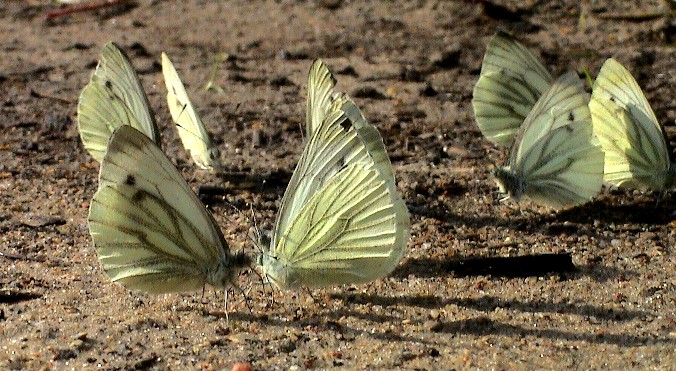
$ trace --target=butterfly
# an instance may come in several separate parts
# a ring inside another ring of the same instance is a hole
[[[673,161],[671,148],[662,126],[657,119],[639,86],[628,70],[615,60],[611,58],[604,63],[593,86],[592,96],[589,105],[592,117],[593,129],[605,153],[605,170],[604,181],[619,187],[661,190],[671,187],[676,183],[676,165]]]
[[[234,285],[235,274],[250,263],[250,259],[242,253],[234,254],[230,253],[222,232],[211,214],[203,205],[189,187],[178,171],[157,145],[145,135],[131,126],[124,125],[115,130],[112,135],[102,162],[99,177],[99,188],[91,201],[88,219],[90,235],[103,269],[112,281],[118,282],[129,288],[154,293],[193,291],[203,288],[206,283],[219,289]]]
[[[172,118],[176,124],[181,139],[184,147],[198,167],[206,170],[215,171],[219,169],[220,165],[219,163],[220,153],[216,146],[212,142],[211,138],[191,101],[190,101],[184,86],[178,75],[172,63],[166,54],[162,52],[162,70],[167,90],[167,100]]]
[[[367,282],[387,275],[397,266],[405,250],[409,237],[410,222],[406,205],[398,194],[392,168],[382,139],[376,128],[368,123],[357,106],[345,94],[333,93],[334,78],[321,60],[316,60],[312,66],[308,80],[308,108],[306,122],[307,143],[283,197],[271,239],[259,258],[258,262],[267,278],[280,288],[314,287]]]
[[[89,82],[80,94],[77,111],[79,133],[84,146],[93,158],[101,162],[104,156],[109,139],[115,129],[123,125],[132,126],[143,133],[156,143],[160,145],[160,133],[140,81],[128,57],[114,42],[108,42],[102,49],[97,67]]]
[[[568,72],[555,81],[536,103],[516,134],[507,164],[492,171],[495,177],[501,192],[518,201],[524,194],[538,204],[560,209],[585,203],[600,192],[603,180],[604,154],[593,137],[591,119],[588,104],[588,96],[581,81],[575,72]]]
[[[497,145],[506,146],[511,145],[515,134],[537,101],[555,80],[535,56],[511,36],[503,32],[499,32],[489,41],[483,61],[480,76],[474,88],[472,102],[476,121],[483,135],[489,140]]]

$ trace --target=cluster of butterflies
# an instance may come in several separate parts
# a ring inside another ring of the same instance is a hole
[[[99,186],[90,204],[88,223],[92,240],[103,269],[111,279],[133,289],[159,293],[200,290],[206,284],[218,288],[234,287],[237,273],[255,261],[245,254],[231,252],[217,223],[161,149],[160,133],[139,79],[128,58],[112,41],[103,47],[96,70],[80,96],[78,107],[78,127],[84,147],[100,163]],[[382,139],[376,128],[367,122],[360,110],[347,95],[334,91],[336,80],[323,62],[317,59],[309,72],[307,110],[305,127],[307,143],[284,195],[271,238],[260,239],[262,253],[255,260],[266,278],[278,287],[287,289],[367,282],[389,274],[401,260],[409,239],[410,221],[406,206],[397,191],[392,168]],[[168,92],[167,99],[171,114],[183,143],[196,165],[203,169],[219,171],[219,153],[209,136],[169,58],[162,53],[162,69]]]
[[[533,54],[506,33],[497,33],[489,43],[472,101],[478,127],[488,140],[500,146],[512,145],[507,165],[492,170],[501,192],[518,201],[525,195],[538,204],[560,209],[585,203],[599,193],[604,182],[621,187],[663,190],[676,183],[676,169],[665,133],[632,75],[613,58],[606,61],[593,84],[591,100],[576,72],[568,72],[555,80]],[[84,146],[100,164],[99,187],[90,204],[89,229],[102,267],[112,280],[131,288],[157,293],[200,290],[206,283],[219,289],[234,286],[237,273],[255,260],[245,254],[231,252],[217,223],[161,149],[160,132],[139,79],[127,56],[112,42],[104,46],[96,69],[78,101],[78,126]],[[388,275],[400,262],[409,239],[410,221],[407,208],[397,191],[393,171],[381,135],[346,94],[334,91],[336,80],[321,59],[310,67],[305,128],[307,142],[283,198],[271,236],[258,239],[261,252],[255,261],[266,278],[280,288],[289,289],[367,282]],[[170,112],[184,146],[198,167],[215,172],[220,171],[220,156],[169,58],[162,53],[162,66]]]
[[[497,33],[489,42],[478,81],[474,89],[472,102],[477,124],[485,137],[498,146],[512,145],[506,165],[492,170],[502,194],[518,201],[525,195],[537,204],[558,208],[570,207],[587,202],[601,191],[604,181],[613,186],[644,189],[664,190],[676,184],[676,165],[672,160],[672,152],[663,127],[659,123],[641,89],[628,70],[612,58],[605,62],[593,84],[591,97],[586,93],[582,82],[576,72],[567,72],[555,80],[533,54],[506,33]]]

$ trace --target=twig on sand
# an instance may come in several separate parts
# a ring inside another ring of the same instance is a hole
[[[90,11],[121,5],[126,3],[130,3],[130,0],[99,0],[78,4],[74,4],[65,6],[56,10],[49,12],[45,15],[45,20],[51,20],[68,15],[75,13]]]

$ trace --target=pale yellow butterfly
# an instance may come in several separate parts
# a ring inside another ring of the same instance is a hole
[[[476,122],[484,136],[493,143],[503,146],[511,145],[514,136],[526,117],[542,94],[550,87],[554,80],[552,76],[535,56],[511,36],[502,31],[493,36],[488,44],[482,65],[480,76],[474,88],[472,101]]]
[[[206,283],[219,289],[235,284],[235,274],[251,262],[244,254],[232,254],[214,218],[194,194],[180,174],[158,146],[143,134],[130,126],[122,126],[114,131],[101,165],[98,190],[91,201],[88,222],[93,243],[104,270],[112,281],[118,282],[129,288],[155,293],[190,291],[202,289]]]
[[[600,142],[605,153],[605,170],[604,181],[619,187],[661,190],[671,187],[676,183],[676,165],[673,161],[672,150],[663,128],[657,119],[639,86],[628,70],[615,60],[611,58],[604,63],[594,84],[590,107],[594,131]]]
[[[367,122],[355,104],[345,95],[332,93],[334,78],[325,76],[328,70],[318,59],[311,68],[308,90],[309,107],[312,117],[306,121],[306,132],[311,134],[283,198],[269,246],[265,247],[259,262],[265,274],[277,287],[284,288],[313,287],[367,282],[387,275],[396,267],[404,253],[409,237],[410,222],[407,208],[397,191],[391,165],[382,139],[376,128]]]
[[[113,42],[109,42],[102,49],[97,67],[89,82],[81,93],[78,104],[78,124],[79,132],[85,148],[99,163],[103,159],[109,139],[115,129],[123,125],[129,125],[142,132],[159,145],[160,141],[160,134],[141,83],[128,58],[122,50]]]
[[[180,137],[185,149],[191,156],[198,167],[212,171],[217,171],[220,167],[220,152],[212,141],[211,137],[188,96],[187,92],[172,63],[166,54],[162,53],[161,57],[162,61],[162,70],[167,90],[167,100],[171,115],[175,123]]]

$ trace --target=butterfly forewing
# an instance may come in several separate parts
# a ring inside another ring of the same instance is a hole
[[[107,144],[112,133],[116,128],[122,125],[128,125],[138,128],[141,126],[133,112],[130,111],[128,106],[121,100],[117,98],[112,91],[96,81],[91,81],[83,90],[79,98],[78,113],[78,120],[79,132],[85,147],[94,158],[100,163],[105,155]]]
[[[546,69],[537,59],[534,55],[510,36],[504,33],[498,33],[489,42],[483,61],[479,79],[474,89],[472,102],[477,123],[481,131],[490,141],[499,145],[507,146],[511,144],[513,137],[534,105],[540,97],[549,87],[554,80]]]
[[[211,137],[188,96],[186,89],[172,63],[166,54],[162,52],[162,69],[167,90],[167,101],[172,118],[176,124],[178,132],[184,147],[189,153],[195,162],[200,168],[208,170],[216,170],[219,166],[219,162],[220,154],[217,148],[212,142]]]

